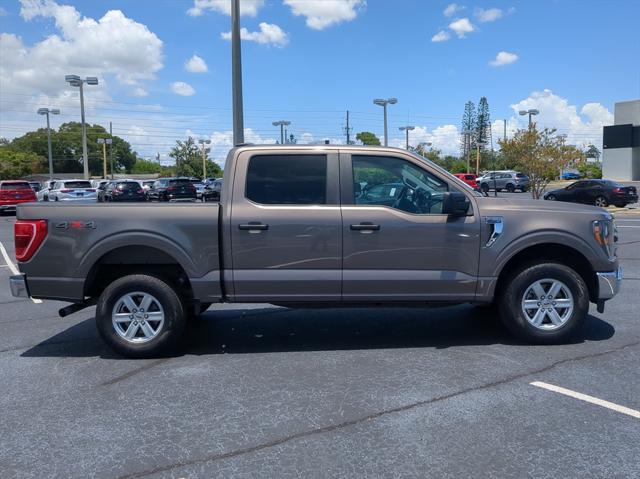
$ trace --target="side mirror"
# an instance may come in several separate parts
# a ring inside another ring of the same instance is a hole
[[[452,191],[443,193],[443,198],[442,213],[445,214],[456,217],[466,216],[469,210],[470,202],[466,195],[457,191]]]

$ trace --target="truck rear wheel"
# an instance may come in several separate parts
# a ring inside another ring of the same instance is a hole
[[[505,325],[513,334],[530,343],[539,344],[551,344],[565,342],[580,327],[588,312],[589,298],[587,286],[581,276],[571,268],[557,263],[531,264],[515,272],[506,283],[506,287],[499,300],[500,315]]]
[[[168,283],[156,277],[140,274],[124,276],[110,284],[103,292],[98,301],[96,311],[96,321],[98,332],[106,343],[113,349],[124,356],[132,358],[144,358],[161,356],[175,348],[183,334],[185,326],[185,313],[183,305],[175,291]]]

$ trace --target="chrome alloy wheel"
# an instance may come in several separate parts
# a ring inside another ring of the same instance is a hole
[[[147,342],[155,338],[159,333],[163,326],[165,318],[164,311],[160,303],[155,297],[148,293],[142,292],[132,292],[124,295],[117,300],[112,311],[112,324],[116,332],[120,337],[129,342],[138,344]]]
[[[522,299],[522,311],[525,317],[530,324],[539,329],[547,331],[558,329],[566,323],[572,315],[574,308],[574,300],[570,290],[563,282],[555,279],[542,279],[535,282],[528,287],[525,292]]]

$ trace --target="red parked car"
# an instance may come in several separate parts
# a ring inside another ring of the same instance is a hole
[[[477,189],[477,175],[474,174],[458,173],[453,175],[457,177],[457,178],[461,180],[467,184],[473,189]]]
[[[33,190],[30,184],[26,181],[0,181],[0,214],[4,214],[5,211],[16,211],[16,204],[27,202],[33,202],[37,201],[36,193]]]

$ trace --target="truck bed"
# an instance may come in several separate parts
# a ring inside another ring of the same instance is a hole
[[[20,270],[26,275],[29,292],[33,297],[63,299],[74,302],[82,301],[97,274],[107,274],[98,268],[103,266],[108,269],[131,267],[135,265],[155,265],[159,268],[172,264],[180,267],[189,282],[194,296],[204,302],[219,301],[222,295],[220,286],[219,223],[220,205],[216,203],[196,204],[167,203],[161,204],[78,204],[33,203],[20,206],[17,215],[18,220],[47,219],[48,236],[30,261],[19,263]]]

